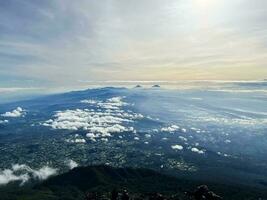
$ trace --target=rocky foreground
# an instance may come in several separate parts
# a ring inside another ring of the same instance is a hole
[[[103,194],[95,192],[88,192],[85,197],[85,200],[100,200],[104,199],[109,200],[178,200],[181,198],[175,194],[171,195],[164,195],[160,193],[139,194],[132,194],[127,191],[128,190],[123,190],[119,192],[118,190],[114,189],[111,193],[107,194]],[[197,187],[195,191],[191,192],[185,192],[184,194],[185,198],[195,200],[222,200],[223,198],[216,194],[212,191],[209,190],[208,186],[204,185],[200,185],[202,186]]]

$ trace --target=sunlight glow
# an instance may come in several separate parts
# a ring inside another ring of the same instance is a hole
[[[196,0],[197,7],[198,6],[202,8],[208,8],[214,4],[215,2],[216,1],[208,0]]]

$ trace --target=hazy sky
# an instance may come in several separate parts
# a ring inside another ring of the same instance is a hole
[[[267,0],[262,0],[0,0],[0,87],[38,87],[75,86],[85,81],[118,80],[179,80],[206,79],[235,80],[260,79],[267,78]]]

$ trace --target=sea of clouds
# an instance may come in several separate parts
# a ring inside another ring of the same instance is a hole
[[[75,131],[80,129],[88,132],[86,136],[93,141],[97,138],[106,137],[110,137],[112,133],[131,132],[137,132],[132,125],[135,120],[144,118],[143,114],[135,113],[129,110],[123,109],[123,107],[130,106],[129,104],[123,101],[124,97],[114,97],[108,99],[104,101],[100,101],[89,99],[83,100],[80,102],[94,107],[90,109],[78,109],[58,111],[55,114],[52,118],[41,124],[44,126],[50,127],[53,129],[60,129],[71,130]],[[85,141],[80,139],[76,139],[71,142],[81,143]]]

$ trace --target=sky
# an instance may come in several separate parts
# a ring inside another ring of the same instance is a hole
[[[17,90],[21,91],[35,88],[74,87],[93,81],[153,81],[157,80],[166,81],[193,80],[257,80],[267,78],[267,0],[261,0],[126,0],[5,0],[0,0],[0,91]]]

